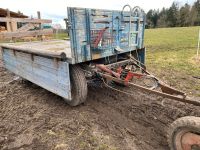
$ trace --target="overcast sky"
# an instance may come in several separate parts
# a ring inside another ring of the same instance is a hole
[[[129,4],[133,7],[134,6],[139,6],[145,10],[146,12],[150,9],[160,9],[163,7],[170,7],[170,6],[174,0],[0,0],[0,7],[3,8],[7,8],[11,10],[12,11],[16,11],[20,10],[20,11],[29,16],[36,16],[38,10],[39,11],[41,12],[42,18],[48,19],[52,19],[54,24],[55,23],[59,23],[63,25],[64,25],[63,18],[67,17],[67,7],[80,7],[93,8],[108,9],[112,9],[121,10],[122,8],[125,4]],[[177,0],[175,1],[182,5],[187,2],[190,3],[194,2],[196,0]]]

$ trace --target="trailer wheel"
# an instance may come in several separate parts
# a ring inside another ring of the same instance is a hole
[[[70,76],[71,86],[72,100],[66,100],[67,103],[71,106],[75,106],[79,105],[84,102],[85,102],[85,101],[87,97],[87,93],[88,91],[86,79],[84,73],[79,65],[71,65],[70,68]]]
[[[169,128],[167,137],[168,139],[168,143],[171,150],[200,150],[200,117],[188,116],[187,117],[183,117],[178,119],[171,124]]]

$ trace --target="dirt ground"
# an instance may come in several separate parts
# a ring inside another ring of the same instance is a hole
[[[97,88],[89,87],[89,92],[86,104],[73,108],[69,106],[59,97],[33,84],[24,83],[20,79],[9,84],[5,84],[13,79],[15,76],[4,69],[2,63],[0,63],[0,149],[5,150],[13,150],[17,149],[24,150],[52,150],[66,150],[64,149],[73,150],[102,150],[109,149],[113,150],[117,149],[124,150],[168,150],[166,138],[166,130],[169,124],[177,118],[189,115],[200,116],[199,108],[192,105],[188,105],[146,93],[141,92],[134,89],[134,96],[127,95],[105,88]]]

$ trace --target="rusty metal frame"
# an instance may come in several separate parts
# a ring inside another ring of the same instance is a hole
[[[142,86],[129,82],[124,82],[124,80],[117,78],[107,74],[101,73],[99,72],[98,74],[102,77],[107,79],[110,80],[111,80],[124,85],[136,88],[140,90],[148,92],[162,96],[168,98],[178,101],[186,103],[191,104],[198,106],[200,106],[200,102],[198,101],[192,100],[188,97],[186,97],[186,94],[182,92],[168,86],[163,84],[164,83],[159,82],[159,85],[162,86],[167,89],[173,93],[171,95],[170,92],[166,93],[164,92],[166,91],[160,92],[161,91],[152,90],[148,88]],[[175,94],[181,94],[178,96],[172,95]]]
[[[182,148],[182,150],[192,150],[192,146],[197,145],[199,148],[200,146],[200,135],[199,135],[189,132],[190,133],[185,133],[181,138],[181,143],[180,144],[182,145],[180,145]]]

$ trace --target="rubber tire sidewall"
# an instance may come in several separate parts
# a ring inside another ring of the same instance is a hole
[[[85,101],[87,97],[88,90],[87,85],[87,83],[84,72],[83,71],[79,65],[71,65],[69,66],[70,74],[71,89],[72,99],[70,100],[66,100],[67,103],[71,106],[77,106],[85,102]]]

